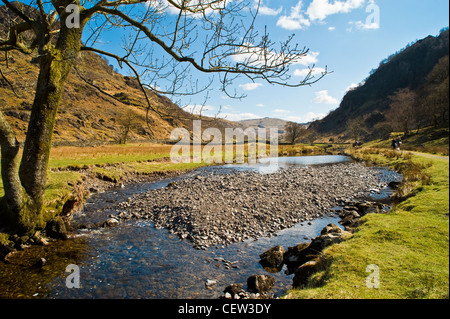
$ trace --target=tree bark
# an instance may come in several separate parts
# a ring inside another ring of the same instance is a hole
[[[62,64],[61,58],[57,51],[53,52],[49,52],[45,55],[40,57],[40,72],[37,83],[35,98],[33,104],[25,142],[22,160],[19,171],[21,183],[30,197],[38,201],[42,201],[45,189],[46,175],[53,134],[55,120],[63,89]]]
[[[20,157],[19,156],[20,145],[12,129],[1,111],[0,112],[0,136],[1,158],[1,172],[4,190],[5,193],[3,201],[4,201],[0,206],[0,212],[5,213],[9,210],[19,211],[24,204],[24,192],[19,179],[18,170]]]
[[[48,165],[56,116],[64,88],[65,81],[80,50],[82,30],[81,28],[68,28],[62,25],[56,45],[52,44],[50,40],[43,41],[39,49],[40,71],[37,83],[35,97],[32,108],[21,161],[19,167],[19,145],[11,128],[2,114],[0,112],[0,134],[2,158],[2,175],[5,191],[5,196],[0,205],[3,217],[9,217],[8,228],[12,228],[14,233],[32,235],[35,229],[46,226],[42,213]]]

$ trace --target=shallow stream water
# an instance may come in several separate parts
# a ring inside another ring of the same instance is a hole
[[[226,247],[217,247],[206,250],[198,250],[192,247],[192,243],[171,234],[165,229],[156,229],[152,223],[147,221],[133,220],[122,224],[118,227],[79,231],[75,237],[49,246],[33,248],[19,253],[7,264],[0,264],[0,275],[1,297],[64,298],[169,298],[173,299],[206,298],[218,298],[226,286],[235,283],[242,284],[245,288],[247,278],[254,274],[268,274],[259,263],[259,255],[268,249],[280,244],[286,248],[307,241],[319,235],[321,230],[330,223],[338,224],[340,218],[330,212],[330,216],[299,224],[292,228],[281,231],[272,237],[232,244]],[[178,178],[129,186],[93,196],[89,199],[83,212],[73,217],[78,222],[90,221],[94,223],[105,219],[108,215],[117,213],[115,206],[134,194],[156,188],[164,187]],[[327,164],[350,161],[350,158],[343,156],[307,156],[279,158],[276,166],[271,159],[256,165],[230,165],[202,168],[179,177],[195,176],[202,173],[211,171],[227,173],[231,170],[256,170],[262,173],[268,173],[279,167],[306,165]],[[291,287],[293,275],[286,275],[284,268],[279,273],[270,273],[277,281],[272,291],[277,297]],[[78,265],[80,272],[80,288],[67,288],[66,281],[71,272],[64,272],[69,264]],[[399,178],[396,173],[380,169],[386,180],[394,180]],[[386,189],[376,195],[378,199],[388,198],[391,193],[391,189]],[[33,266],[41,256],[48,261],[43,268]],[[206,288],[206,280],[212,280],[217,283]]]

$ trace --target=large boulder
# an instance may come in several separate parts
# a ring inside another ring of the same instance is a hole
[[[332,223],[331,223],[322,229],[321,234],[321,235],[332,234],[330,233],[342,234],[343,230],[338,226]]]
[[[400,186],[403,183],[399,181],[392,181],[388,184],[388,188],[389,187],[392,189],[397,190]]]
[[[295,272],[298,267],[320,256],[322,250],[331,245],[342,242],[345,239],[351,236],[350,232],[342,230],[339,226],[331,223],[322,229],[321,235],[315,238],[309,243],[301,243],[296,246],[288,248],[284,255],[284,262],[288,268],[288,274]]]
[[[317,257],[317,252],[310,248],[310,243],[301,243],[292,247],[288,247],[288,249],[284,255],[284,262],[287,266],[287,274],[291,274],[301,265]]]
[[[350,224],[345,226],[345,230],[351,233],[355,233],[358,228],[363,224],[366,222],[361,219],[356,219]]]
[[[349,210],[344,210],[344,211],[341,215],[342,220],[339,223],[344,226],[347,226],[352,224],[353,222],[361,217],[357,210],[358,209],[351,209]]]
[[[67,239],[68,237],[68,233],[65,222],[63,220],[59,215],[48,222],[46,226],[46,232],[47,236],[48,236],[55,239]]]
[[[253,275],[247,279],[247,286],[249,291],[256,293],[264,293],[270,291],[274,285],[275,281],[275,278],[269,275]]]
[[[339,221],[340,224],[344,226],[348,226],[350,225],[356,220],[354,216],[350,215],[345,216],[341,221]]]
[[[366,215],[367,214],[373,214],[380,213],[382,210],[382,204],[374,202],[364,202],[362,203],[357,203],[356,205],[358,209],[358,212],[361,217]]]
[[[71,216],[75,211],[77,207],[78,204],[79,206],[79,202],[77,199],[73,198],[69,199],[64,203],[64,204],[60,215],[64,217],[71,217]]]
[[[342,231],[341,233],[328,233],[315,238],[311,241],[309,248],[310,249],[314,252],[318,253],[324,250],[325,248],[334,244],[337,244],[348,238],[352,235],[350,232],[346,231]]]
[[[282,246],[277,246],[272,248],[260,255],[261,261],[260,259],[260,263],[263,267],[274,268],[278,268],[282,267],[283,263],[285,250]]]
[[[312,274],[316,273],[319,269],[320,265],[320,261],[319,257],[309,261],[298,268],[295,272],[295,274],[293,280],[293,287],[296,288],[303,288],[307,285],[308,281]]]

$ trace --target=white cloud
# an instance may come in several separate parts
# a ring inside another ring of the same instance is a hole
[[[331,97],[328,93],[328,90],[321,90],[323,91],[316,92],[316,97],[314,100],[315,103],[320,104],[337,104],[340,102],[335,98]]]
[[[364,0],[343,0],[339,1],[337,0],[333,1],[327,0],[312,0],[306,11],[302,10],[303,0],[300,0],[295,7],[291,7],[290,14],[281,16],[276,25],[288,30],[300,30],[310,26],[314,22],[322,22],[330,15],[344,13],[348,13],[351,11],[362,7],[366,1]],[[359,27],[366,29],[372,29],[376,28],[377,23],[364,24],[359,25]],[[328,30],[335,30],[335,26],[331,26]],[[372,0],[368,2],[373,4]]]
[[[379,23],[375,22],[369,23],[364,23],[361,21],[355,21],[357,22],[350,21],[349,24],[351,25],[355,25],[356,29],[361,30],[375,30],[380,28],[380,27]]]
[[[166,0],[150,0],[145,3],[146,5],[154,8],[160,10],[164,10],[168,13],[171,14],[176,15],[180,13],[180,10],[175,7],[172,5]]]
[[[347,13],[353,10],[361,7],[365,2],[365,0],[355,0],[337,1],[331,2],[328,0],[313,0],[309,6],[306,12],[308,16],[311,21],[320,20],[318,21],[323,21],[327,16],[340,13]]]
[[[351,84],[346,88],[345,92],[347,92],[356,88],[360,85],[356,83],[353,83]]]
[[[265,15],[274,16],[278,15],[282,12],[283,8],[283,7],[278,8],[280,9],[275,9],[277,10],[268,7],[262,6],[261,8],[260,6],[259,12],[261,15]]]
[[[366,9],[366,12],[369,13],[364,24],[362,21],[350,22],[348,23],[353,24],[354,24],[358,30],[376,30],[380,28],[380,10],[379,6],[375,4],[374,0],[369,0],[369,4]]]
[[[320,53],[321,52],[310,51],[309,52],[295,63],[296,64],[300,64],[306,66],[314,64],[318,62],[318,58],[317,58]]]
[[[282,5],[280,8],[276,9],[271,8],[266,5],[262,4],[262,2],[261,1],[260,5],[258,0],[255,0],[255,3],[254,8],[257,9],[259,4],[259,14],[263,15],[274,16],[278,15],[282,12],[283,8]]]
[[[288,56],[283,53],[279,53],[272,51],[265,52],[265,48],[257,47],[250,43],[244,43],[243,45],[236,48],[234,53],[230,57],[231,60],[238,63],[242,63],[250,66],[259,67],[263,67],[264,65],[271,66],[279,64],[282,61],[287,58],[293,58],[292,63],[293,65],[300,64],[306,66],[317,63],[320,52],[314,51],[309,51],[305,54],[300,56]]]
[[[231,121],[236,121],[252,119],[257,119],[261,118],[261,116],[251,113],[221,113],[217,116],[220,118],[222,118]]]
[[[294,72],[294,76],[305,77],[309,74],[310,70],[311,72],[311,76],[320,75],[321,75],[327,71],[323,68],[316,67],[318,68],[313,68],[312,71],[308,68],[302,69],[296,69]]]
[[[304,16],[302,12],[302,4],[303,6],[302,0],[300,0],[295,7],[291,7],[291,11],[289,16],[283,15],[285,16],[281,16],[277,22],[277,26],[279,26],[285,29],[290,30],[298,30],[303,29],[311,25],[311,22],[306,18]]]
[[[298,123],[305,123],[304,120],[305,119],[301,116],[289,116],[285,118],[284,119],[284,120],[289,121],[290,121]]]
[[[256,104],[257,107],[261,107],[261,108],[265,106],[266,105],[259,103],[261,104]]]
[[[241,84],[238,86],[244,89],[242,90],[249,91],[256,90],[258,88],[264,85],[261,83],[247,83],[245,84]]]
[[[323,118],[327,115],[324,113],[320,113],[308,112],[308,113],[300,118],[302,119],[301,123],[306,123],[311,122],[314,120],[318,120]]]
[[[260,52],[258,48],[253,46],[251,43],[246,43],[241,47],[237,49],[235,54],[231,56],[231,58],[234,62],[243,63],[250,63],[257,64],[261,62],[259,62],[260,56]]]

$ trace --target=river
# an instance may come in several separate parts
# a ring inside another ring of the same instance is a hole
[[[72,238],[42,247],[34,247],[14,255],[9,264],[0,263],[0,275],[1,297],[50,298],[156,298],[185,299],[218,298],[226,286],[235,283],[245,285],[248,277],[257,274],[268,274],[259,263],[259,255],[268,249],[280,244],[286,248],[309,240],[319,235],[321,230],[330,223],[338,224],[340,218],[330,212],[329,216],[316,219],[309,223],[299,223],[295,227],[283,230],[272,237],[232,244],[226,247],[213,247],[206,250],[196,250],[189,241],[182,240],[163,229],[157,229],[150,221],[132,220],[122,223],[119,227],[77,231],[76,235]],[[124,200],[136,193],[166,186],[177,178],[129,186],[93,196],[89,199],[83,212],[74,216],[76,220],[89,220],[96,223],[107,215],[116,213],[115,204]],[[273,159],[254,165],[230,165],[202,168],[186,174],[194,176],[202,170],[255,170],[266,174],[280,167],[337,163],[351,161],[348,157],[331,155],[278,158],[275,166]],[[278,297],[291,287],[293,275],[287,275],[284,268],[279,273],[270,273],[277,280],[272,291]],[[76,265],[79,270],[80,288],[68,288],[66,282],[71,273],[65,271],[69,264]],[[386,189],[377,195],[377,199],[387,198],[391,193],[391,189]],[[44,267],[33,266],[41,256],[47,261]],[[396,173],[379,169],[389,180]],[[209,280],[217,282],[207,288],[205,283]]]

